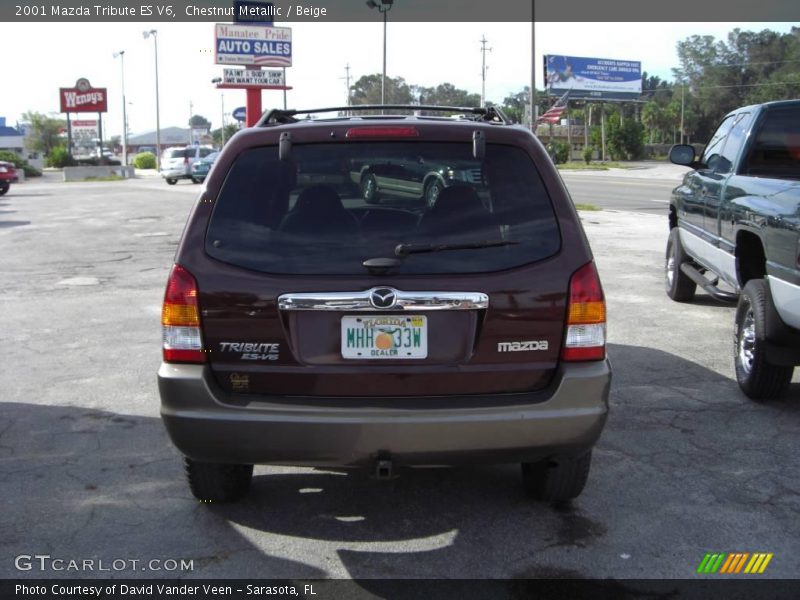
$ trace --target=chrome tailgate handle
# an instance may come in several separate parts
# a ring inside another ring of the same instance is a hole
[[[422,311],[445,310],[475,310],[488,308],[489,299],[487,294],[478,292],[432,292],[418,291],[406,292],[387,287],[377,287],[361,292],[318,292],[281,294],[278,299],[279,310],[292,311],[309,310],[332,311]]]

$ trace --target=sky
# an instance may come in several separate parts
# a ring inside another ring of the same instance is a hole
[[[125,98],[127,102],[129,130],[134,134],[154,130],[156,112],[153,39],[143,39],[142,31],[155,28],[158,32],[159,109],[161,127],[186,127],[190,114],[203,115],[217,128],[225,113],[225,123],[232,122],[231,111],[246,104],[244,90],[217,90],[210,80],[222,75],[223,66],[214,64],[214,23],[6,23],[0,24],[0,54],[3,58],[4,83],[0,89],[0,113],[12,127],[25,111],[59,114],[58,87],[73,87],[77,78],[87,77],[94,87],[108,87],[109,111],[103,115],[104,137],[122,134],[122,92],[121,62],[112,54],[124,49]],[[531,80],[531,23],[392,23],[390,14],[387,32],[387,77],[402,77],[410,84],[434,86],[445,81],[475,94],[481,91],[481,37],[488,39],[486,99],[500,104],[505,96],[521,91]],[[542,54],[556,54],[641,61],[643,71],[671,81],[671,69],[677,65],[676,43],[691,35],[711,35],[723,40],[732,29],[790,31],[792,23],[536,23],[536,87],[542,89]],[[287,104],[289,108],[334,106],[346,104],[345,66],[349,64],[352,79],[382,71],[383,22],[369,23],[275,23],[292,28],[293,66],[287,69]],[[283,91],[264,91],[262,108],[283,107]]]

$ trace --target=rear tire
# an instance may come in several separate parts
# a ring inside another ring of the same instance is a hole
[[[8,192],[10,188],[10,184],[6,182],[0,182],[0,196],[4,195]]]
[[[362,178],[360,188],[362,197],[367,204],[375,204],[378,202],[377,181],[373,175],[367,175]]]
[[[177,179],[171,178],[167,178],[165,182],[169,185],[174,185],[177,183]]]
[[[434,207],[439,196],[444,187],[438,180],[434,179],[425,187],[424,196],[425,205],[427,209],[431,209]]]
[[[574,457],[556,457],[533,463],[522,463],[522,470],[523,485],[528,495],[535,499],[555,504],[567,501],[579,496],[585,487],[590,469],[592,452],[589,450],[582,454]]]
[[[665,267],[665,286],[667,295],[673,300],[679,302],[688,302],[692,300],[695,294],[697,285],[680,268],[681,264],[687,262],[691,259],[685,252],[681,245],[678,227],[673,227],[670,232],[666,248]]]
[[[188,482],[193,495],[202,502],[209,503],[221,503],[234,502],[244,497],[249,490],[252,478],[253,465],[207,463],[185,458],[185,465]]]
[[[737,381],[743,392],[750,398],[757,401],[777,398],[787,389],[792,377],[794,367],[771,364],[767,359],[765,347],[766,343],[766,324],[767,304],[770,300],[768,284],[764,279],[752,279],[745,286],[740,295],[735,315],[734,334],[734,364]]]

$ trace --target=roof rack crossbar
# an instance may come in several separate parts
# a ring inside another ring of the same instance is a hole
[[[461,107],[425,105],[386,104],[388,105],[357,105],[308,109],[273,109],[264,113],[256,124],[257,127],[298,122],[297,115],[310,115],[316,113],[335,112],[348,113],[346,118],[357,112],[396,110],[402,110],[415,112],[437,112],[458,113],[471,116],[475,120],[507,124],[511,122],[498,107]]]

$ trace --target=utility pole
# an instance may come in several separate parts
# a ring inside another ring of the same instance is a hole
[[[221,92],[220,96],[221,98],[221,145],[224,146],[226,141],[225,136],[225,121],[224,98],[224,93]]]
[[[189,113],[190,117],[188,121],[189,129],[190,129],[189,133],[189,137],[190,145],[194,143],[194,129],[192,125],[193,109],[193,103],[190,99],[189,104]]]
[[[601,160],[604,161],[606,160],[606,135],[605,130],[604,107],[604,103],[601,102],[600,106],[601,114]]]
[[[481,95],[481,107],[485,107],[486,104],[485,99],[485,92],[486,72],[487,68],[486,63],[486,52],[492,50],[491,48],[487,48],[486,45],[489,42],[485,39],[485,35],[482,35],[482,39],[480,41],[481,45],[482,61],[482,67],[481,76],[482,80]]]
[[[351,105],[351,96],[350,83],[351,79],[350,72],[351,66],[350,68],[349,63],[347,63],[345,68],[346,74],[345,78],[346,82],[347,97],[347,101],[346,105],[349,106]]]
[[[283,109],[286,110],[287,108],[287,99],[286,78],[286,67],[282,67],[283,73],[284,86],[283,93]]]
[[[684,144],[684,116],[685,94],[685,83],[681,88],[681,109],[680,132],[680,144]]]
[[[591,125],[591,104],[587,101],[584,107],[584,149],[589,147],[589,129]]]

